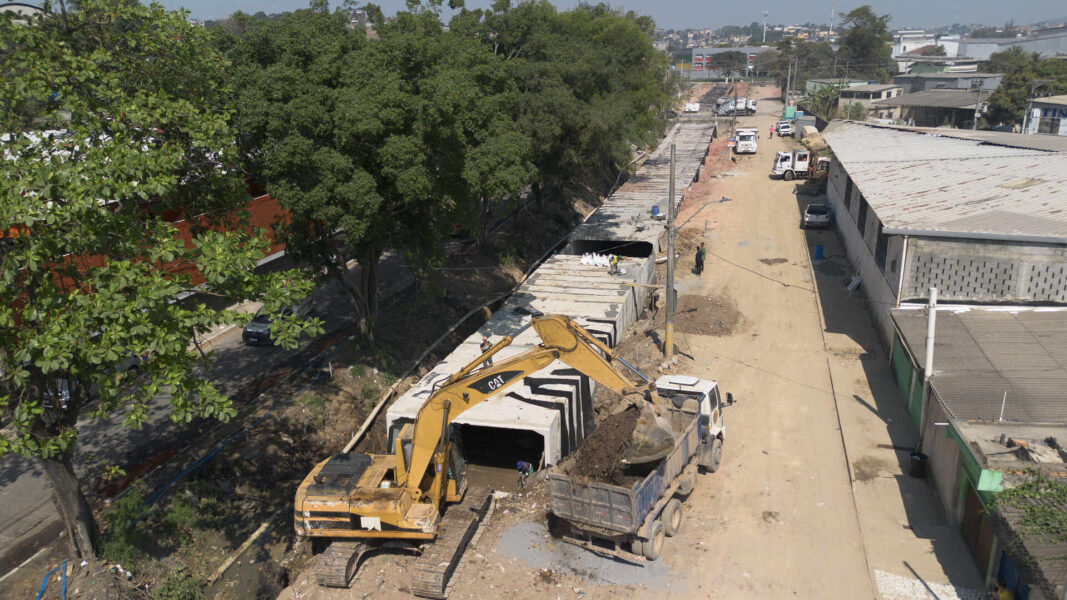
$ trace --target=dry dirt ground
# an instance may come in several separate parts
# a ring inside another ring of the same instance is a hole
[[[875,598],[890,600],[972,598],[982,583],[957,533],[947,526],[929,487],[903,473],[900,448],[914,441],[890,378],[887,362],[859,297],[848,299],[840,282],[849,269],[832,232],[804,232],[798,228],[801,206],[812,199],[796,195],[794,184],[768,178],[772,153],[794,146],[793,140],[768,139],[762,134],[776,119],[781,105],[771,99],[776,90],[757,88],[761,112],[742,121],[760,127],[759,153],[731,160],[722,136],[713,144],[702,179],[686,191],[680,222],[711,200],[731,199],[706,205],[681,234],[677,287],[695,326],[678,327],[676,364],[662,358],[659,330],[641,322],[619,348],[655,375],[663,368],[716,380],[738,400],[726,413],[728,428],[722,467],[717,474],[702,475],[684,507],[684,521],[678,536],[666,540],[663,558],[653,563],[631,565],[603,559],[553,539],[544,528],[546,500],[542,482],[527,493],[500,500],[478,543],[470,548],[451,598],[581,598],[852,599]],[[326,590],[311,584],[308,572],[296,573],[281,599],[408,598],[412,556],[392,552],[368,558],[352,590]],[[701,240],[708,246],[704,275],[690,273],[692,251]],[[815,243],[827,248],[827,260],[813,270],[810,256]]]

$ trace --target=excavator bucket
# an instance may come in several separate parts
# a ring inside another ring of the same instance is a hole
[[[651,406],[646,405],[641,408],[641,414],[635,426],[631,444],[620,461],[624,464],[629,465],[645,464],[661,460],[669,454],[677,443],[669,423],[665,418],[657,415]]]

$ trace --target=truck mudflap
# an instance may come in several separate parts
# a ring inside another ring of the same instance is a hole
[[[562,536],[562,541],[582,548],[586,550],[609,558],[613,558],[637,564],[643,564],[649,562],[647,558],[621,549],[617,546],[613,549],[609,549],[586,540],[582,540],[571,536]]]

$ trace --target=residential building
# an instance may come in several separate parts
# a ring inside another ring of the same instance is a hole
[[[923,30],[900,30],[894,34],[893,56],[901,55],[928,46],[937,45],[937,37],[934,33],[929,33]]]
[[[900,95],[891,98],[871,102],[871,109],[876,112],[879,118],[890,119],[909,125],[924,127],[972,127],[977,111],[982,112],[989,99],[989,92],[953,89],[935,89]],[[982,107],[979,111],[979,101]]]
[[[1043,134],[1063,136],[1067,136],[1067,95],[1060,95],[1033,99],[1028,102],[1026,117],[1024,123],[1023,132],[1030,134]]]
[[[904,74],[941,73],[977,73],[979,60],[965,57],[931,56],[900,55],[894,57],[899,72]]]
[[[985,61],[994,53],[1003,51],[1015,46],[1019,47],[1027,53],[1036,53],[1043,57],[1050,57],[1067,54],[1067,26],[1039,31],[1036,35],[1022,38],[963,38],[959,40],[958,49],[958,54]]]
[[[943,89],[972,89],[980,84],[984,92],[991,92],[998,87],[1003,76],[1003,74],[968,72],[931,72],[923,73],[895,75],[892,83],[900,85],[904,88],[905,93],[912,93],[926,90]]]
[[[858,103],[863,106],[866,111],[871,111],[873,101],[894,98],[903,93],[903,89],[900,85],[888,84],[866,84],[853,87],[844,88],[839,91],[838,102],[838,113],[842,114],[848,107]],[[869,116],[880,118],[896,118],[894,117],[873,114]],[[891,113],[893,109],[886,111]]]

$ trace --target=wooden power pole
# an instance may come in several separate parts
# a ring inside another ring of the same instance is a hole
[[[674,332],[674,315],[676,307],[676,297],[674,290],[675,249],[674,244],[674,223],[676,214],[674,196],[675,198],[675,145],[672,143],[670,154],[670,175],[667,212],[667,263],[666,286],[666,306],[664,344],[663,349],[665,357],[670,358],[673,354]]]

